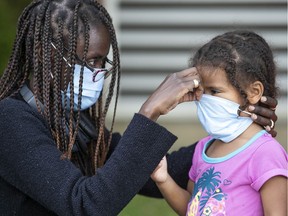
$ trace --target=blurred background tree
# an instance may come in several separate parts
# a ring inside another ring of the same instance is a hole
[[[1,0],[0,3],[0,30],[1,28],[0,35],[0,75],[2,74],[7,64],[12,49],[12,45],[15,37],[17,25],[17,21],[22,11],[25,7],[27,5],[32,1],[30,0],[16,0],[12,1],[8,0]]]

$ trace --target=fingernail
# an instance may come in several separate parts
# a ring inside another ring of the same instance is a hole
[[[264,127],[267,132],[271,131],[271,130],[270,126],[266,126]]]
[[[199,81],[195,79],[193,81],[194,84],[194,88],[197,88],[199,85]]]
[[[251,111],[255,110],[255,107],[250,105],[248,108],[250,112]]]
[[[257,115],[256,114],[252,114],[251,117],[252,120],[256,120],[257,119]]]
[[[264,96],[261,97],[261,102],[266,102],[267,100],[268,99]]]

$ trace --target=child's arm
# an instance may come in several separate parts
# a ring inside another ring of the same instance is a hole
[[[191,194],[191,192],[193,190],[193,186],[192,182],[188,182],[188,188],[190,191],[182,189],[183,188],[179,187],[169,174],[167,170],[167,164],[166,157],[163,157],[163,158],[152,174],[151,177],[155,182],[160,191],[167,202],[174,210],[178,215],[186,215],[187,207]]]
[[[260,190],[262,202],[263,203],[264,213],[265,216],[271,216],[275,215],[280,216],[286,216],[288,215],[287,208],[287,178],[283,176],[275,176],[267,181],[261,188]]]

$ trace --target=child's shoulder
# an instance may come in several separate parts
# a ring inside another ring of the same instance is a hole
[[[287,155],[286,151],[282,145],[274,138],[269,133],[265,132],[256,140],[255,140],[254,144],[256,151],[266,151],[272,153],[274,151],[284,151]]]
[[[207,136],[199,140],[196,146],[195,151],[196,152],[202,152],[203,148],[205,147],[206,143],[212,140],[213,138],[211,136]]]
[[[206,144],[207,142],[213,139],[211,136],[207,136],[199,140],[197,146],[202,146]]]
[[[251,164],[254,164],[257,168],[259,164],[259,163],[264,164],[269,167],[269,166],[273,164],[277,167],[278,167],[280,163],[282,167],[283,167],[287,166],[288,158],[287,152],[284,148],[276,139],[272,137],[269,133],[266,132],[256,140],[255,141],[250,147],[249,153],[251,161]],[[270,164],[268,166],[266,163]]]

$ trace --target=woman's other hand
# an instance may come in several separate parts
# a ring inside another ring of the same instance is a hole
[[[261,103],[258,105],[250,105],[248,108],[248,110],[252,113],[253,113],[251,117],[253,121],[264,127],[273,137],[276,137],[277,133],[274,129],[275,123],[277,120],[277,116],[275,112],[278,101],[276,99],[266,96],[262,96],[261,99]]]

